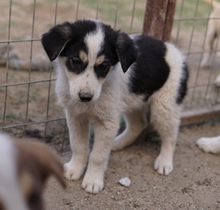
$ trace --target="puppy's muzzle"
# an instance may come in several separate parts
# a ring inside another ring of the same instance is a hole
[[[92,100],[93,96],[93,94],[85,92],[81,92],[78,94],[81,101],[84,102],[88,102]]]

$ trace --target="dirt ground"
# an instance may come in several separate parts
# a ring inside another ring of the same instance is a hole
[[[202,136],[214,136],[219,135],[220,122],[212,122],[197,126],[182,128],[180,131],[174,161],[174,171],[168,176],[163,176],[156,173],[153,168],[154,161],[159,153],[160,144],[157,137],[151,135],[144,139],[138,141],[130,147],[122,151],[112,153],[106,173],[105,186],[104,190],[96,195],[86,193],[81,187],[82,179],[74,182],[67,182],[68,188],[64,191],[52,177],[45,191],[45,198],[46,210],[131,210],[135,209],[144,210],[215,210],[220,209],[220,166],[220,155],[205,154],[196,147],[195,141]],[[48,72],[32,72],[12,70],[6,70],[5,66],[0,68],[0,84],[15,84],[7,87],[7,95],[5,86],[0,87],[0,99],[7,99],[7,110],[4,103],[0,103],[0,126],[8,126],[25,122],[38,122],[64,117],[61,108],[57,106],[54,91],[54,82],[35,82],[55,78]],[[194,30],[192,44],[190,38],[191,30],[181,30],[176,44],[186,53],[192,52],[187,57],[190,69],[189,91],[185,101],[186,108],[190,109],[220,103],[219,91],[214,88],[213,82],[219,73],[220,62],[218,57],[214,58],[214,64],[212,70],[198,68],[202,55],[194,52],[202,52],[204,32]],[[50,6],[52,1],[38,1],[35,13],[35,22],[33,34],[31,34],[33,4],[27,0],[14,1],[12,12],[11,40],[24,40],[38,37],[54,24],[55,7]],[[65,128],[61,122],[51,121],[46,128],[45,124],[37,124],[25,127],[31,131],[39,131],[42,137],[47,132],[55,140],[62,139]],[[10,45],[19,51],[21,59],[30,59],[30,53],[34,57],[43,51],[39,42],[30,43],[26,42],[16,43]],[[59,5],[57,22],[73,19],[77,16],[74,12],[76,4],[69,6],[69,1],[60,1]],[[1,40],[7,40],[8,26],[8,0],[1,1],[1,14],[0,25],[4,26],[0,32]],[[96,13],[81,6],[78,18],[87,17],[95,17]],[[128,188],[121,186],[117,181],[124,177],[129,177],[132,183]],[[65,153],[60,154],[64,163],[70,159],[71,153],[65,144]],[[18,137],[20,133],[19,127],[9,131]],[[142,25],[142,18],[135,20],[134,25]],[[122,19],[123,26],[126,22],[129,28],[129,22]],[[34,82],[29,85],[18,83]],[[145,7],[138,6],[138,12]],[[173,36],[175,41],[177,29]],[[141,5],[141,1],[136,2]]]
[[[220,169],[219,165],[220,159],[219,155],[206,154],[199,150],[195,144],[195,141],[202,136],[214,136],[219,135],[220,122],[213,122],[186,128],[181,128],[179,135],[174,161],[174,171],[168,176],[163,176],[156,173],[153,168],[154,161],[159,151],[159,143],[158,138],[151,135],[144,140],[139,140],[132,146],[122,151],[112,153],[110,159],[106,175],[104,190],[100,193],[95,195],[85,192],[81,187],[82,178],[78,181],[67,182],[68,186],[67,190],[62,189],[52,177],[49,182],[45,192],[45,198],[46,210],[74,210],[78,209],[83,210],[89,210],[93,209],[100,210],[113,210],[115,209],[126,210],[136,209],[145,210],[215,210],[220,209],[220,184],[219,180],[220,174]],[[132,183],[128,188],[121,186],[117,181],[124,177],[129,177]],[[64,162],[69,160],[71,153],[69,152],[61,155]]]

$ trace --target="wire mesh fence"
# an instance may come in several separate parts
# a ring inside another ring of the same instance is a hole
[[[210,36],[210,32],[209,21],[219,21],[215,24],[219,24],[220,13],[219,13],[213,17],[210,17],[211,12],[216,8],[212,8],[211,4],[206,1],[200,0],[192,1],[186,0],[184,1],[179,1],[176,11],[176,15],[175,22],[173,30],[173,40],[183,51],[186,55],[188,62],[190,66],[190,75],[189,90],[187,98],[185,102],[185,109],[197,109],[203,107],[212,108],[212,106],[219,104],[219,91],[215,82],[217,77],[220,72],[220,65],[218,55],[219,49],[219,41],[217,36],[213,46],[213,53],[208,62],[206,66],[202,65],[202,61],[205,55],[210,52],[210,44],[208,40]]]
[[[67,129],[62,109],[57,105],[54,90],[55,76],[52,67],[44,53],[41,46],[40,41],[41,34],[46,31],[54,25],[66,21],[72,22],[78,19],[88,18],[99,19],[111,25],[115,28],[128,32],[142,33],[143,21],[146,3],[146,0],[108,0],[104,1],[98,0],[1,0],[0,5],[0,11],[1,15],[0,24],[1,28],[0,35],[0,96],[1,100],[0,107],[0,128],[11,132],[17,135],[25,135],[44,139],[45,141],[58,140],[62,139],[62,144],[67,135]],[[220,100],[219,92],[215,84],[215,80],[220,72],[220,62],[217,53],[220,50],[218,40],[214,44],[213,54],[210,59],[210,65],[205,68],[201,68],[201,61],[205,53],[209,51],[206,45],[208,23],[210,20],[210,14],[213,9],[211,5],[201,0],[178,0],[177,3],[171,41],[177,45],[185,54],[190,67],[190,78],[188,95],[184,103],[184,110],[195,110],[204,107],[210,109],[219,104]],[[212,17],[212,19],[219,20],[219,17]]]

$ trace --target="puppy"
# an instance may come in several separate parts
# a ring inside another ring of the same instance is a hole
[[[173,45],[142,35],[131,35],[112,29],[109,25],[93,20],[79,20],[73,23],[68,22],[55,26],[42,36],[42,44],[50,60],[54,62],[57,75],[56,88],[58,100],[64,109],[69,130],[69,136],[72,153],[72,158],[64,167],[64,176],[69,180],[78,180],[83,174],[87,166],[82,185],[87,192],[94,193],[100,192],[104,186],[104,176],[111,150],[119,150],[133,143],[151,121],[161,136],[162,143],[160,153],[155,162],[154,167],[160,174],[168,175],[173,169],[173,158],[180,120],[181,103],[186,93],[188,73],[187,66],[181,53]],[[126,130],[121,134],[117,136],[121,114],[126,118]],[[94,132],[94,144],[90,153],[88,143],[90,127]],[[150,109],[150,122],[147,117]]]
[[[219,36],[220,28],[220,3],[214,0],[203,0],[206,2],[212,5],[213,8],[209,17],[208,25],[207,34],[205,42],[205,49],[209,52],[204,53],[201,63],[201,67],[205,68],[210,66],[210,62],[211,56],[213,52],[214,48],[214,44],[215,44]],[[220,81],[219,82],[220,84]]]
[[[218,137],[209,138],[207,137],[203,137],[198,140],[197,141],[196,143],[198,147],[202,150],[207,153],[219,154],[220,152],[220,136],[216,136]]]
[[[62,164],[56,155],[46,146],[42,143],[36,142],[26,142],[13,141],[10,137],[4,134],[0,133],[0,155],[1,153],[0,164],[0,210],[43,210],[42,192],[44,185],[46,181],[50,175],[54,175],[61,184],[65,187],[65,183],[63,179],[63,168]]]

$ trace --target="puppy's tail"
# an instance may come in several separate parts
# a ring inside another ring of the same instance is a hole
[[[219,4],[216,0],[202,0],[205,2],[211,5],[212,5],[213,9],[214,8]]]

